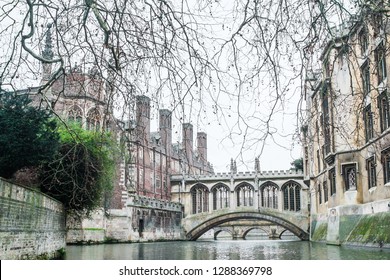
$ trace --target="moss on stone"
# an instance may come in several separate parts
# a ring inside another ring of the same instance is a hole
[[[312,237],[311,240],[314,241],[326,241],[327,235],[327,223],[317,223],[317,224],[312,233]]]
[[[350,233],[346,241],[350,243],[364,243],[362,244],[371,243],[379,243],[390,244],[390,213],[385,212],[381,213],[366,215],[361,218],[354,229]]]

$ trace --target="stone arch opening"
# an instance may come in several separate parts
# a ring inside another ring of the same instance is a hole
[[[209,219],[191,229],[186,235],[188,240],[194,241],[198,239],[202,235],[209,230],[223,223],[245,219],[250,220],[263,220],[268,221],[280,226],[284,227],[290,231],[302,240],[309,240],[309,234],[305,231],[292,223],[282,218],[268,214],[265,214],[257,212],[235,212],[233,213],[223,214]]]
[[[217,238],[220,233],[225,232],[229,233],[232,239],[233,239],[234,233],[228,229],[220,229],[214,232],[214,240],[215,240],[219,239]]]
[[[87,128],[89,130],[100,130],[101,128],[101,115],[98,109],[97,108],[93,108],[88,112],[86,120]]]
[[[242,182],[236,186],[235,190],[237,201],[237,207],[246,206],[253,206],[254,204],[254,186],[247,182]]]
[[[264,228],[264,227],[257,226],[249,228],[245,231],[244,232],[242,236],[244,240],[245,239],[246,239],[248,234],[252,231],[257,230],[262,231],[260,232],[266,233],[264,234],[268,237],[270,233],[265,229]]]
[[[261,202],[261,207],[269,208],[278,209],[278,205],[279,203],[278,199],[279,195],[279,186],[274,183],[270,181],[267,181],[260,186]]]
[[[208,212],[209,208],[209,191],[207,187],[205,185],[198,183],[192,187],[190,191],[192,199],[192,214],[196,214],[206,212]]]
[[[71,107],[68,112],[68,118],[67,116],[68,121],[72,122],[76,122],[80,124],[80,125],[82,124],[83,114],[82,110],[79,106],[75,105]]]
[[[284,184],[281,189],[283,194],[283,208],[284,210],[297,212],[301,210],[301,188],[302,188],[300,184],[296,182],[291,180]]]
[[[230,191],[229,187],[225,184],[221,183],[217,184],[211,188],[212,197],[213,201],[213,210],[216,210],[230,207]]]

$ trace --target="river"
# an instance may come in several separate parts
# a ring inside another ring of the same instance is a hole
[[[67,246],[65,259],[72,260],[222,260],[226,259],[235,260],[381,260],[390,260],[390,249],[355,247],[326,245],[326,244],[292,240],[204,240],[200,241],[185,241],[142,243],[116,244],[86,245],[82,246],[74,245]]]

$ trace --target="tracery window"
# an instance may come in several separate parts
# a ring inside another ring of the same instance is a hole
[[[73,122],[78,122],[80,125],[82,122],[82,111],[78,106],[74,106],[69,110],[68,115],[68,121]]]
[[[301,207],[301,203],[300,192],[301,187],[298,183],[291,181],[282,186],[283,198],[283,208],[284,210],[293,211],[300,211]]]
[[[253,186],[250,185],[246,183],[243,183],[239,185],[236,190],[237,200],[237,206],[253,206],[253,202],[254,190]]]
[[[199,213],[208,212],[209,206],[208,208],[209,198],[209,191],[206,186],[205,186],[201,184],[197,184],[191,189],[192,203],[192,213],[195,214]]]
[[[230,190],[229,189],[226,185],[222,184],[218,184],[212,189],[213,197],[213,210],[215,210],[229,207],[230,194]]]
[[[97,108],[94,108],[89,111],[87,115],[87,129],[90,130],[100,130],[101,126],[101,119],[100,114]]]
[[[261,206],[264,207],[277,209],[278,207],[278,197],[279,189],[277,185],[271,182],[266,182],[260,187],[261,197]]]

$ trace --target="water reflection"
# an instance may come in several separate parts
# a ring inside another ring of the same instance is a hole
[[[93,260],[204,260],[299,260],[310,260],[369,259],[390,259],[390,250],[386,249],[349,247],[342,247],[301,241],[267,240],[202,240],[204,241],[188,242],[134,243],[132,244],[108,244],[84,246],[67,246],[65,259],[82,260],[82,259]]]

